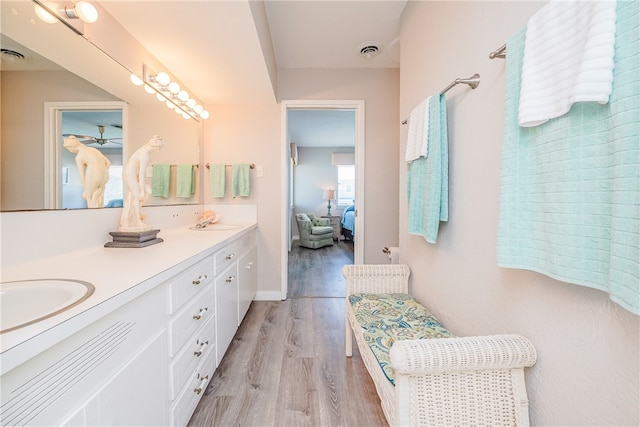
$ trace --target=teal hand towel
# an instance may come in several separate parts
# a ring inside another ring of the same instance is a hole
[[[235,197],[241,196],[242,197],[248,197],[250,194],[250,164],[234,164],[232,167],[232,196]]]
[[[191,198],[195,192],[195,188],[194,169],[193,164],[181,164],[176,166],[176,197],[181,198]]]
[[[441,94],[430,97],[429,102],[429,120],[427,136],[429,149],[427,157],[420,157],[409,164],[407,178],[407,192],[409,205],[408,216],[408,233],[423,236],[428,243],[436,244],[440,221],[448,221],[448,151],[446,101],[445,96]]]
[[[524,29],[512,37],[507,44],[505,115],[500,181],[500,207],[497,248],[498,265],[502,267],[524,269],[538,272],[561,281],[594,288],[608,293],[611,300],[633,313],[640,315],[640,178],[640,63],[639,2],[621,2],[617,3],[616,34],[612,93],[608,104],[582,103],[574,104],[569,113],[534,128],[518,127],[518,111],[520,79],[525,38]]]
[[[226,168],[225,164],[211,164],[209,168],[210,170],[210,193],[211,197],[219,198],[223,198],[225,196],[226,180]]]
[[[157,197],[169,198],[170,178],[170,164],[152,164],[152,196]]]

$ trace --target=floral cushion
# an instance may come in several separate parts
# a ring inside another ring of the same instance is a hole
[[[404,294],[374,294],[361,293],[348,296],[352,307],[356,318],[364,330],[363,335],[386,376],[391,383],[395,385],[395,375],[389,359],[389,350],[396,340],[439,338],[444,338],[453,336],[438,320],[410,295]]]

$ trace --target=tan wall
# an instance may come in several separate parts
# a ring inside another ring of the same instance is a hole
[[[412,271],[411,288],[416,297],[433,310],[454,333],[461,335],[480,335],[509,332],[523,334],[532,340],[538,352],[538,363],[526,373],[532,425],[557,426],[602,425],[639,425],[640,340],[639,319],[610,301],[604,292],[556,281],[538,273],[498,268],[496,264],[496,242],[499,202],[499,175],[502,134],[505,61],[488,59],[488,54],[524,25],[529,17],[545,3],[539,2],[408,2],[401,27],[401,72],[400,111],[403,118],[424,98],[437,92],[457,77],[467,77],[477,72],[482,78],[480,86],[473,91],[461,85],[447,94],[450,155],[450,222],[441,226],[437,244],[429,245],[420,237],[407,234],[406,167],[400,165],[400,230],[401,262],[407,263]],[[404,153],[407,129],[403,126],[401,133],[400,154]]]
[[[230,165],[238,163],[253,163],[264,168],[264,177],[257,177],[256,168],[251,173],[251,196],[233,199],[231,195],[231,168],[227,168],[227,184],[225,198],[212,198],[210,194],[209,169],[204,169],[203,204],[252,204],[257,205],[259,227],[257,241],[258,250],[259,298],[266,299],[277,296],[279,300],[281,285],[280,250],[281,226],[282,204],[280,200],[281,173],[282,163],[280,145],[281,140],[280,127],[280,105],[274,103],[270,105],[239,105],[207,106],[212,118],[204,122],[204,163],[224,163]],[[233,222],[233,218],[221,218],[225,222]]]

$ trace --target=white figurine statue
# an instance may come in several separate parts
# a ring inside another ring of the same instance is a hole
[[[74,136],[70,136],[64,140],[63,146],[72,153],[76,153],[75,160],[79,173],[81,184],[83,188],[82,198],[86,200],[88,208],[99,208],[104,207],[104,194],[106,185],[109,179],[109,173],[110,161],[100,151],[95,148],[86,146],[82,143]]]
[[[162,139],[158,135],[154,135],[146,144],[135,151],[123,169],[124,195],[124,199],[123,210],[118,231],[127,232],[140,232],[148,230],[152,228],[144,223],[145,216],[141,211],[142,206],[151,193],[151,187],[146,179],[146,173],[150,160],[150,153],[153,151],[157,152],[163,147],[164,143]]]

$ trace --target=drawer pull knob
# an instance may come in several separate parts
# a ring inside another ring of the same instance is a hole
[[[203,390],[206,385],[207,379],[208,381],[209,376],[208,375],[204,377],[203,377],[199,387],[195,388],[194,391],[197,395],[198,394],[202,393]]]
[[[228,260],[229,260],[233,259],[235,255],[234,253],[229,253],[231,254],[226,255],[225,259]]]
[[[203,282],[202,281],[206,280],[208,276],[206,275],[201,275],[195,280],[192,281],[193,285],[198,285]]]
[[[200,344],[202,348],[200,350],[194,351],[194,355],[197,357],[199,357],[202,355],[203,351],[203,349],[207,346],[209,342],[207,341]]]
[[[209,309],[206,307],[201,309],[200,309],[199,313],[194,315],[193,318],[195,320],[200,320],[202,316],[201,314],[204,312],[205,312]]]
[[[230,283],[234,280],[234,276],[228,276],[225,281],[227,282],[225,283]]]

